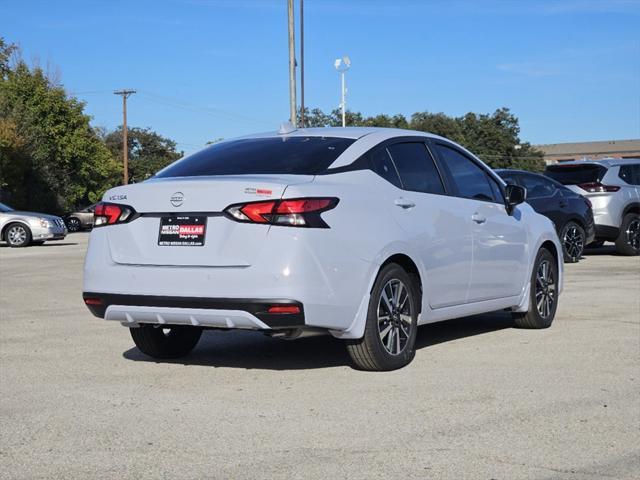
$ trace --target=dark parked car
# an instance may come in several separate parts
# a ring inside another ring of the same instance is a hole
[[[95,204],[68,214],[63,217],[69,232],[75,232],[86,229],[91,229],[93,226]]]
[[[550,218],[554,223],[563,248],[565,262],[573,263],[579,261],[586,246],[595,239],[595,229],[592,208],[590,201],[581,195],[572,191],[560,183],[542,175],[524,171],[499,169],[495,171],[509,184],[521,185],[527,189],[527,196],[526,200],[537,212]]]

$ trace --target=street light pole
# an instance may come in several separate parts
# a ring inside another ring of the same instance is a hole
[[[340,104],[342,116],[342,127],[346,127],[346,86],[345,75],[346,71],[350,68],[351,64],[350,58],[348,56],[344,56],[334,61],[334,66],[341,76],[341,100]]]
[[[301,89],[301,127],[304,128],[305,126],[305,101],[304,64],[304,0],[300,0],[300,63],[301,73],[300,77]]]
[[[295,52],[294,14],[294,9],[293,0],[288,0],[288,32],[289,54],[289,86],[290,108],[290,121],[295,129],[297,125],[296,98]]]
[[[341,73],[341,98],[342,120],[342,127],[346,127],[346,115],[345,111],[346,107],[346,98],[345,77],[345,73],[343,70]]]

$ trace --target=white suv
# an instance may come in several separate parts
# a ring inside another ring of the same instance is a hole
[[[127,325],[139,350],[157,359],[186,355],[196,344],[204,329],[251,329],[287,338],[323,331],[344,340],[354,362],[360,369],[389,370],[404,366],[414,358],[417,325],[508,308],[519,327],[546,328],[553,321],[562,284],[562,249],[552,223],[523,202],[526,193],[521,186],[509,186],[471,153],[444,138],[418,132],[375,128],[312,128],[240,138],[219,143],[178,161],[143,183],[113,188],[95,208],[95,223],[86,257],[83,300],[96,316]]]
[[[551,165],[546,168],[545,175],[557,180],[576,192],[588,198],[592,205],[596,231],[596,241],[598,245],[605,241],[614,241],[618,252],[625,255],[640,255],[640,159],[608,159],[596,161],[575,161]]]

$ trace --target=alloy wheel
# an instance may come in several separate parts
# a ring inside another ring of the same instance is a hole
[[[536,277],[536,306],[539,314],[544,320],[552,314],[554,303],[556,299],[556,286],[551,263],[549,260],[543,260],[538,266]]]
[[[385,285],[381,292],[378,304],[377,315],[379,336],[383,346],[387,352],[393,355],[398,355],[406,348],[414,326],[411,308],[412,303],[410,297],[411,293],[407,288],[404,283],[397,279],[391,279]]]
[[[568,253],[571,258],[579,259],[581,256],[584,249],[584,241],[583,237],[581,233],[576,226],[570,226],[566,231],[563,240],[566,252]]]
[[[640,249],[640,219],[636,218],[630,222],[626,231],[627,243],[633,248],[637,250]]]
[[[80,230],[80,222],[77,218],[72,218],[67,221],[67,227],[70,232],[76,232]]]
[[[27,232],[25,227],[19,225],[15,225],[8,230],[7,235],[7,239],[10,244],[15,245],[20,245],[26,242],[27,236]]]

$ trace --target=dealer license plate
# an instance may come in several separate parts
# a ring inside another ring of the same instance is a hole
[[[160,228],[158,240],[158,245],[163,246],[203,246],[205,241],[206,217],[202,216],[171,216],[169,217],[161,217],[160,222]]]

